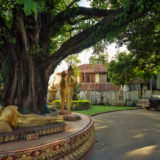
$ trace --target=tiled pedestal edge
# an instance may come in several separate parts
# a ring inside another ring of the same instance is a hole
[[[90,148],[94,142],[95,138],[94,124],[92,119],[88,117],[90,120],[90,121],[83,130],[80,131],[63,139],[55,141],[51,142],[53,143],[38,146],[30,148],[26,148],[21,150],[15,150],[11,151],[3,152],[0,153],[0,160],[77,160],[81,158]]]

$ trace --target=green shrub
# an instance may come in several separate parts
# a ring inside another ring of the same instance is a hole
[[[73,100],[72,103],[71,110],[76,110],[87,109],[91,107],[91,102],[88,100]],[[56,100],[54,101],[53,102],[53,106],[52,104],[50,108],[58,108],[59,110],[60,104],[60,100]],[[65,104],[64,108],[66,109],[66,101]]]

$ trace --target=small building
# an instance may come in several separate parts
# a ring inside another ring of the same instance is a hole
[[[138,100],[138,99],[146,97],[146,95],[150,94],[150,92],[146,92],[149,90],[150,86],[150,80],[144,80],[137,78],[134,79],[128,83],[122,86],[123,99],[123,103],[129,105],[136,105],[136,104]]]
[[[160,82],[160,75],[158,74],[156,79],[152,77],[153,78],[148,79],[144,79],[136,78],[131,81],[127,84],[123,85],[122,89],[123,97],[123,103],[129,105],[135,105],[138,101],[138,99],[148,99],[155,95],[160,95],[160,90],[159,86]]]
[[[91,101],[91,103],[96,104],[102,104],[115,105],[120,103],[118,98],[117,98],[119,95],[119,87],[116,86],[111,83],[109,78],[108,77],[107,71],[104,65],[102,64],[96,64],[92,66],[93,65],[87,64],[83,64],[77,67],[79,68],[81,74],[79,75],[81,76],[77,77],[77,82],[80,83],[81,83],[79,97],[81,99],[87,99]],[[61,78],[61,73],[58,73],[58,83],[60,82]]]

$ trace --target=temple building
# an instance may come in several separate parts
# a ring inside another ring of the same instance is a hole
[[[109,78],[108,77],[107,71],[104,65],[102,64],[96,64],[92,66],[93,65],[87,64],[83,64],[77,67],[79,68],[81,74],[77,78],[77,83],[81,83],[80,88],[79,98],[82,99],[86,99],[90,100],[92,104],[103,104],[114,105],[119,103],[119,99],[117,99],[117,96],[119,96],[119,88],[111,83]],[[59,73],[57,73],[58,79],[58,83],[60,82],[61,78],[61,72]],[[66,72],[67,74],[67,71]]]

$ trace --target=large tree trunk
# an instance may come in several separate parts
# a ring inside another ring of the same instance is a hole
[[[10,57],[12,58],[9,70],[10,74],[8,74],[8,80],[3,96],[3,100],[5,104],[5,106],[8,105],[16,105],[18,106],[20,111],[27,113],[33,112],[36,113],[41,113],[43,109],[43,103],[45,103],[44,99],[47,94],[48,82],[48,78],[50,77],[46,77],[45,73],[45,69],[40,66],[42,61],[38,56],[38,55],[33,53],[36,51],[38,45],[40,28],[41,28],[40,24],[40,20],[35,22],[33,18],[29,21],[34,27],[33,29],[29,30],[28,31],[25,27],[25,19],[23,18],[23,14],[16,19],[15,20],[13,32],[13,33],[16,38],[16,43],[14,44],[10,43],[7,38],[5,40],[8,47],[7,52]]]
[[[46,96],[47,88],[47,81],[43,72],[39,70],[39,64],[35,64],[34,58],[36,58],[32,55],[31,55],[27,57],[18,57],[22,59],[18,61],[15,63],[11,65],[12,69],[10,69],[10,74],[6,88],[4,93],[3,98],[5,105],[15,105],[19,106],[20,111],[28,113],[31,112],[37,113],[41,113],[42,109],[43,109],[44,97]]]

